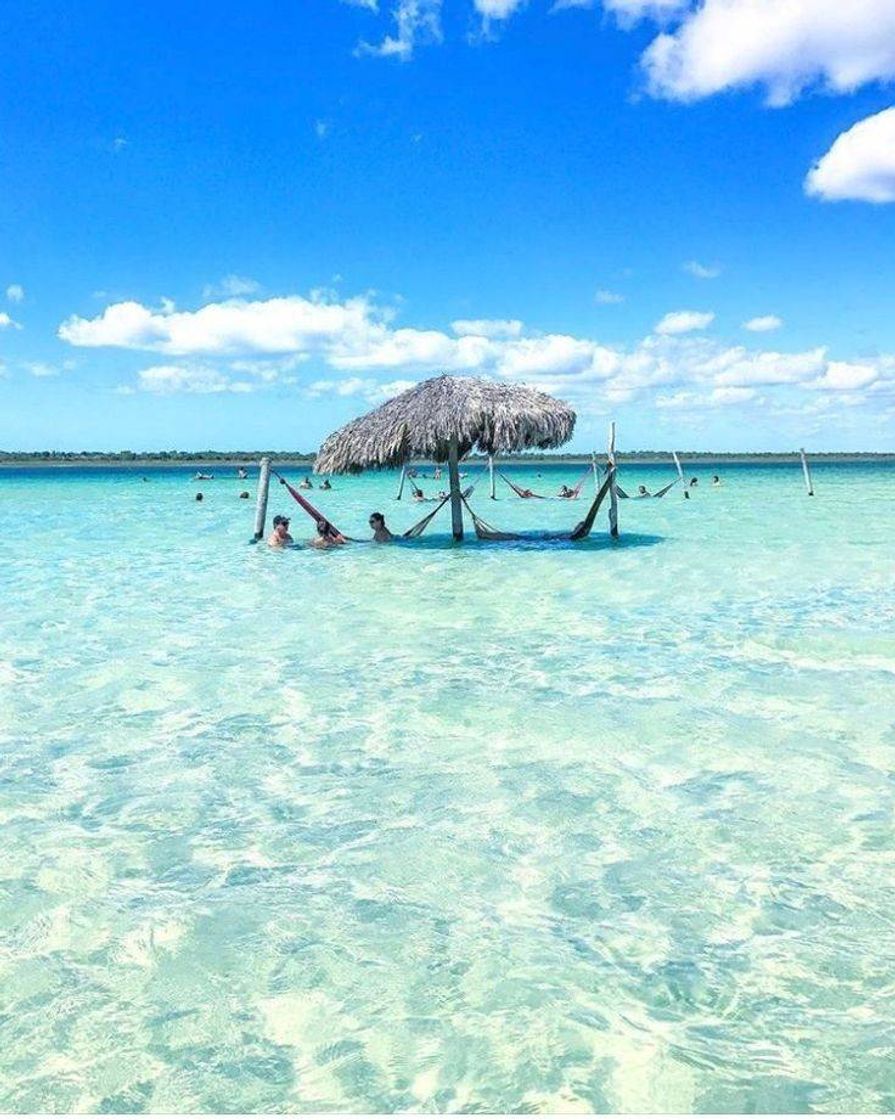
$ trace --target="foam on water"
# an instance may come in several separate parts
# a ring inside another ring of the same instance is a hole
[[[185,472],[24,472],[0,474],[0,811],[4,855],[0,897],[0,1107],[8,1110],[869,1111],[895,1108],[895,877],[895,595],[895,474],[891,467],[815,467],[817,497],[806,498],[798,468],[725,468],[722,488],[621,505],[622,541],[583,544],[449,546],[444,512],[433,538],[419,546],[276,552],[248,546],[253,510],[234,477],[194,485]],[[395,477],[375,475],[336,482],[318,501],[342,529],[360,535],[374,507],[401,529],[430,507],[394,502]],[[499,527],[570,528],[586,503],[489,501],[480,485],[473,504]],[[577,469],[517,475],[534,489],[554,490]],[[667,471],[627,470],[626,482],[659,486]],[[311,528],[295,510],[296,537]]]

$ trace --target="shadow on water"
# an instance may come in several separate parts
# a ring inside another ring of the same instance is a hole
[[[455,542],[449,533],[435,533],[413,540],[396,539],[394,543],[403,548],[418,550],[442,550],[446,549],[520,551],[560,550],[582,552],[631,549],[656,546],[666,539],[658,534],[626,533],[614,541],[608,534],[595,534],[581,541],[553,538],[535,533],[513,540],[482,540],[469,535],[461,542]]]

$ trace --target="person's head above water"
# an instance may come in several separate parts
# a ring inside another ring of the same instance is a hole
[[[321,519],[316,522],[316,530],[320,536],[327,536],[329,533],[329,523],[325,519]]]
[[[379,511],[371,513],[369,520],[370,525],[375,528],[378,526],[385,524],[385,519],[383,514]]]
[[[203,493],[201,492],[197,492],[195,496],[195,500],[198,501],[202,501],[203,499]]]
[[[273,527],[276,528],[282,524],[288,531],[290,520],[291,519],[283,515],[276,515],[273,519]]]

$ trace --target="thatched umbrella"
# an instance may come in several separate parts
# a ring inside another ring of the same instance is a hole
[[[453,536],[459,541],[463,535],[458,463],[473,448],[488,455],[558,447],[570,439],[577,416],[567,404],[524,385],[445,375],[426,380],[330,435],[319,450],[314,470],[325,474],[358,472],[368,467],[394,467],[404,465],[411,457],[422,457],[449,464]]]

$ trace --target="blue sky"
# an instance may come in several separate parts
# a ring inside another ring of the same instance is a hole
[[[895,449],[895,9],[890,0],[855,0],[846,18],[835,0],[752,0],[390,0],[122,5],[84,1],[9,5],[0,18],[0,447],[9,449],[312,448],[334,427],[423,376],[443,370],[530,381],[572,401],[580,412],[574,449],[603,446],[608,418],[617,418],[621,447]]]

